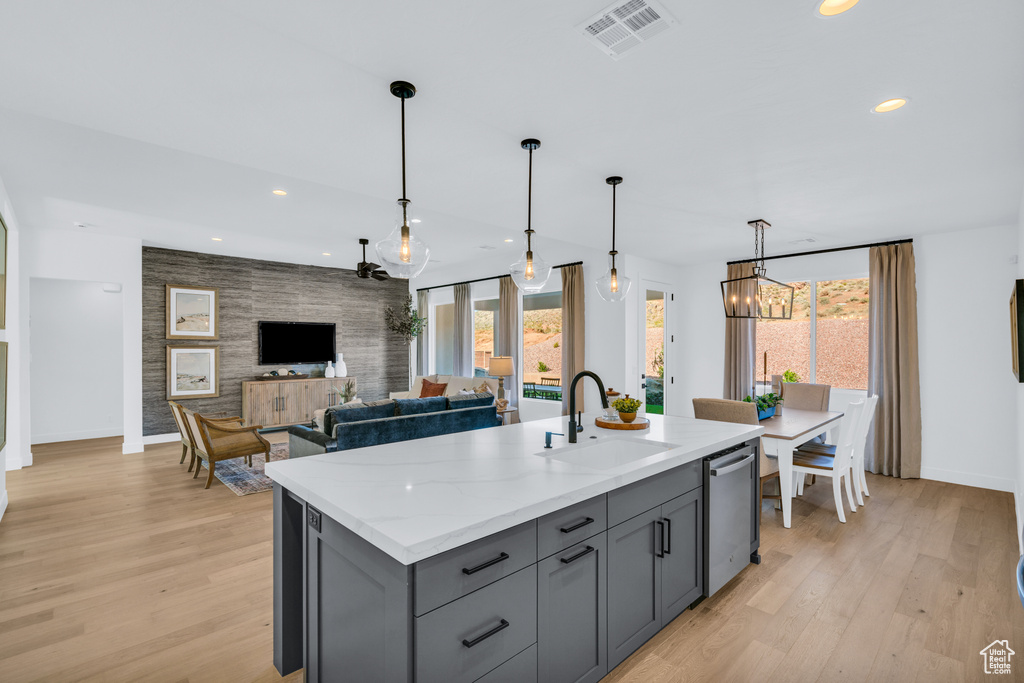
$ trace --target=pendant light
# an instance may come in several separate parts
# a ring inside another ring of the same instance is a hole
[[[416,94],[416,88],[410,83],[403,81],[396,81],[390,84],[390,92],[401,100],[402,170],[402,196],[397,200],[395,229],[385,238],[375,244],[377,255],[389,275],[394,278],[409,279],[420,274],[428,262],[430,250],[426,243],[413,234],[411,228],[410,201],[407,197],[406,186],[405,119],[405,101]]]
[[[616,223],[616,187],[624,181],[621,177],[615,176],[606,179],[606,183],[612,186],[613,195],[612,212],[612,248],[609,252],[610,260],[610,270],[601,278],[597,280],[596,285],[598,292],[602,299],[609,302],[616,302],[624,299],[630,288],[631,282],[628,277],[618,275],[615,260],[618,253],[615,247]]]
[[[551,273],[551,266],[533,252],[532,245],[532,237],[535,232],[532,228],[532,157],[533,151],[539,148],[541,143],[536,139],[526,139],[521,142],[521,147],[529,152],[528,210],[528,225],[525,231],[526,239],[526,249],[519,260],[510,266],[510,275],[517,286],[523,293],[535,293],[540,291],[545,285]]]
[[[791,286],[766,277],[764,245],[764,231],[772,225],[762,219],[747,222],[755,231],[755,255],[751,262],[753,266],[752,275],[721,281],[721,287],[726,318],[774,320],[789,320],[792,316],[793,300],[795,288]]]

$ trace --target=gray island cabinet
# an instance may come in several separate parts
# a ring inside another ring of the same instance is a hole
[[[705,593],[703,468],[701,456],[715,451],[708,447],[691,458],[677,458],[651,475],[605,486],[606,491],[575,502],[556,501],[546,506],[555,510],[531,517],[524,512],[515,525],[486,535],[462,533],[473,540],[446,539],[443,552],[421,552],[422,559],[403,563],[350,519],[334,519],[308,490],[309,500],[274,476],[274,588],[275,665],[283,675],[304,666],[306,681],[501,682],[584,683],[598,681]],[[756,443],[748,431],[728,438],[725,446]],[[755,528],[751,528],[751,550],[756,551]]]

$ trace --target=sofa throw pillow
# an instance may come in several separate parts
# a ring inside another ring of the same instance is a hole
[[[363,403],[350,403],[328,409],[324,416],[324,429],[325,433],[333,435],[337,424],[390,417],[395,416],[395,402],[389,399]]]
[[[480,392],[467,395],[460,395],[448,397],[448,405],[450,410],[454,410],[466,408],[472,408],[484,406],[491,406],[494,402],[494,395],[486,392]]]
[[[419,398],[438,397],[443,396],[448,384],[446,383],[434,383],[424,378]]]
[[[491,394],[495,393],[491,390],[490,384],[483,382],[478,386],[473,388],[473,392],[478,393],[486,393]]]
[[[447,409],[447,402],[444,396],[438,396],[436,397],[400,399],[395,399],[397,416],[422,414],[443,411]]]

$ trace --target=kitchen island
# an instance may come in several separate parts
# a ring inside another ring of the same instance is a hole
[[[705,457],[727,451],[744,455],[743,464],[753,463],[744,493],[756,500],[758,427],[652,415],[648,431],[618,432],[594,427],[595,413],[583,416],[586,427],[575,445],[556,435],[551,449],[544,449],[545,432],[566,433],[568,418],[557,418],[271,463],[265,469],[274,482],[274,664],[283,675],[304,667],[307,681],[597,681],[708,590],[707,512]],[[746,511],[743,550],[725,558],[738,568],[757,558],[758,529],[749,498],[735,502]]]

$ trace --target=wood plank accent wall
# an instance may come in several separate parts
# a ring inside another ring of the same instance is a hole
[[[166,345],[215,344],[220,346],[220,396],[216,398],[181,400],[182,404],[200,413],[225,411],[231,415],[241,415],[241,383],[277,367],[257,365],[257,321],[334,322],[337,326],[337,350],[344,354],[348,376],[357,377],[359,397],[369,401],[387,397],[390,391],[408,390],[409,352],[404,340],[387,330],[382,319],[385,306],[401,307],[408,293],[408,280],[392,279],[382,282],[357,278],[354,270],[309,266],[148,247],[142,249],[143,306],[143,435],[173,433],[177,429],[166,400]],[[220,339],[212,342],[189,342],[165,340],[165,284],[219,288]],[[323,365],[290,366],[313,376],[323,376]]]

